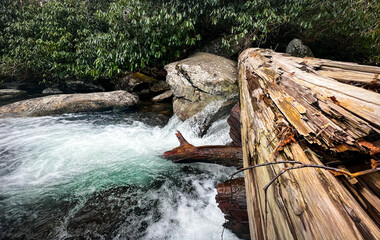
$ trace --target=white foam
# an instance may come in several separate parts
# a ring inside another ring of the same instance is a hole
[[[147,231],[147,235],[143,239],[169,239],[173,240],[192,239],[196,240],[201,239],[219,240],[223,231],[222,225],[225,221],[223,215],[217,207],[215,200],[216,190],[214,186],[215,182],[211,180],[203,180],[191,179],[192,185],[195,189],[197,196],[189,196],[185,193],[178,192],[172,193],[167,189],[168,193],[163,202],[161,203],[160,208],[163,213],[163,216],[161,220],[150,225]],[[224,230],[224,239],[239,239],[233,234],[227,230]],[[176,194],[176,197],[171,197],[170,194]],[[178,202],[172,200],[176,199]],[[185,181],[188,179],[182,179]]]
[[[193,122],[181,122],[174,116],[165,127],[150,126],[135,120],[131,124],[125,121],[113,124],[96,124],[90,120],[81,118],[77,120],[65,117],[49,117],[18,119],[6,119],[0,120],[0,155],[3,159],[0,163],[0,195],[6,196],[5,205],[10,207],[12,201],[26,203],[37,196],[41,197],[45,194],[56,194],[60,191],[73,191],[73,194],[91,193],[107,186],[130,184],[145,184],[158,176],[178,172],[179,167],[171,162],[157,157],[166,151],[179,145],[175,133],[178,129],[188,141],[195,145],[207,145],[224,144],[229,141],[228,126],[225,119],[216,122],[210,129],[207,135],[202,138],[197,137],[197,133],[192,126]],[[170,187],[170,182],[165,183],[158,192],[150,191],[146,197],[160,199],[160,210],[162,216],[158,222],[152,222],[146,233],[146,239],[219,239],[224,221],[223,215],[216,205],[215,200],[216,188],[216,179],[226,178],[234,169],[214,165],[198,164],[198,168],[205,173],[201,176],[192,175],[182,180],[191,182],[197,196],[188,195]],[[234,239],[237,237],[225,230],[225,239]]]

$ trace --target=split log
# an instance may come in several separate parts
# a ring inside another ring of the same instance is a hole
[[[327,164],[336,164],[339,169],[352,171],[356,168],[361,171],[370,168],[370,159],[379,160],[380,118],[380,94],[340,82],[317,73],[316,68],[322,65],[332,67],[369,73],[374,75],[380,73],[380,68],[325,60],[292,58],[269,50],[257,49],[247,49],[239,56],[239,76],[244,167],[279,161],[296,161],[306,164],[322,165]],[[287,172],[279,177],[264,194],[263,188],[282,171],[292,165],[288,164],[277,164],[269,166],[246,170],[245,176],[251,239],[380,239],[379,216],[380,201],[379,196],[380,177],[378,172],[351,179],[344,176],[337,177],[324,169],[304,168]],[[375,165],[373,172],[380,169]]]
[[[329,77],[341,82],[355,84],[360,86],[364,86],[369,89],[379,92],[380,88],[380,72],[379,67],[373,66],[360,65],[355,63],[342,62],[323,59],[309,58],[305,58],[287,57],[290,59],[299,64],[303,64],[307,63],[308,67],[313,69],[317,74],[324,76]]]
[[[243,239],[250,239],[248,218],[246,196],[245,188],[244,183],[244,178],[243,177],[230,180],[217,184],[217,190],[216,201],[218,204],[218,206],[225,215],[227,222],[223,224],[223,226],[235,233],[239,237]]]
[[[180,146],[164,153],[164,158],[171,160],[176,163],[187,163],[198,162],[213,163],[227,166],[242,167],[242,147],[232,146],[217,145],[213,146],[194,146],[186,141],[182,134],[178,131],[176,135],[180,143]]]

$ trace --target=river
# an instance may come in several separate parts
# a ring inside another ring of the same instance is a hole
[[[225,119],[216,122],[202,139],[193,132],[193,123],[181,122],[173,116],[168,122],[151,113],[115,112],[74,114],[50,117],[7,119],[0,119],[0,239],[200,239],[221,239],[223,228],[224,218],[215,201],[216,183],[226,180],[236,169],[202,163],[187,165],[174,164],[160,157],[163,152],[179,145],[174,133],[177,129],[181,131],[187,140],[194,145],[223,144],[229,142],[228,127]],[[224,230],[224,239],[238,239],[228,230]]]

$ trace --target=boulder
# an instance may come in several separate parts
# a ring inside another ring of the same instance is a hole
[[[205,43],[201,48],[196,50],[196,52],[205,52],[229,58],[235,55],[237,55],[246,48],[252,44],[252,39],[247,36],[247,37],[241,39],[236,42],[237,41],[230,41],[232,42],[230,48],[227,48],[223,43],[223,41],[224,37],[221,37],[217,38]],[[233,36],[228,36],[230,37],[226,37],[226,40],[227,39]]]
[[[149,86],[157,82],[158,81],[154,78],[148,76],[138,72],[134,72],[136,73],[131,73],[120,79],[115,79],[113,82],[114,88],[118,90],[125,90],[129,92],[139,92],[145,89],[149,89]]]
[[[295,38],[297,39],[293,39],[288,45],[286,49],[286,53],[296,57],[314,57],[314,56],[310,48],[307,46],[303,44],[302,40]]]
[[[42,116],[54,114],[58,114],[82,112],[97,111],[119,108],[123,108],[137,104],[138,100],[138,97],[125,91],[116,91],[112,92],[106,92],[82,94],[66,94],[54,95],[43,97],[26,100],[10,104],[0,107],[0,118],[9,117],[23,117]]]
[[[64,93],[59,89],[57,88],[47,88],[43,90],[42,93],[45,94],[60,94]]]
[[[71,93],[83,93],[98,92],[102,92],[106,90],[102,87],[102,86],[95,83],[91,83],[82,81],[68,81],[64,84],[67,85],[62,88],[64,88],[64,92]]]
[[[202,112],[202,121],[199,134],[202,135],[206,132],[208,127],[216,120],[216,117],[227,113],[238,100],[238,94],[236,62],[223,57],[207,53],[197,53],[189,58],[169,64],[164,68],[168,71],[167,78],[167,82],[170,86],[174,96],[173,105],[174,113],[183,121],[193,117],[196,115],[199,117],[198,113]],[[214,105],[211,112],[202,111],[210,104]],[[213,103],[218,102],[218,104]]]
[[[160,102],[170,99],[173,95],[172,91],[171,90],[167,90],[169,91],[166,91],[163,93],[152,98],[152,101],[155,102]]]
[[[0,100],[7,100],[20,97],[24,95],[26,95],[26,91],[19,90],[13,89],[0,89]]]
[[[158,81],[154,83],[149,87],[149,90],[154,93],[164,92],[165,91],[170,90],[170,86],[165,82],[167,81]]]

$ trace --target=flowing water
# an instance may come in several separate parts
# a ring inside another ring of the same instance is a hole
[[[223,228],[224,218],[215,201],[216,183],[226,180],[235,169],[209,164],[197,164],[185,165],[175,164],[160,157],[163,152],[179,145],[174,133],[176,129],[180,130],[188,141],[196,145],[224,144],[229,141],[228,128],[225,119],[214,124],[204,138],[198,138],[192,129],[194,123],[182,123],[173,117],[165,126],[160,119],[147,113],[109,113],[78,114],[48,117],[13,119],[0,119],[0,239],[220,239]],[[225,229],[224,239],[236,239],[235,235]]]

